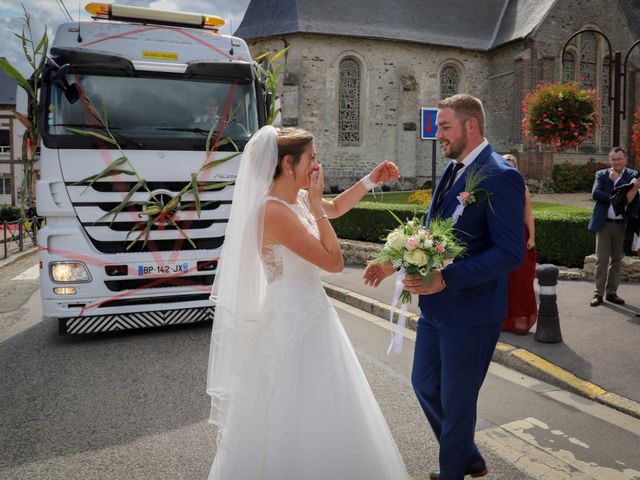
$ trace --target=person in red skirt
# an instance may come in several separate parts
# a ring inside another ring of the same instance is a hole
[[[537,303],[534,288],[534,282],[536,266],[535,231],[531,196],[529,191],[525,185],[525,254],[522,264],[517,268],[509,273],[508,313],[501,325],[501,330],[522,334],[526,334],[536,322],[537,314]],[[513,167],[517,168],[517,158],[509,153],[503,156]]]

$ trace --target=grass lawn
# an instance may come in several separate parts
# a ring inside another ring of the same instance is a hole
[[[592,209],[570,205],[557,204],[538,202],[533,202],[532,207],[533,213],[539,212],[570,213],[591,213]]]
[[[390,204],[411,204],[408,200],[413,191],[395,192],[384,192],[376,191],[375,196],[372,194],[367,194],[362,200],[362,202],[368,202]],[[534,215],[538,212],[571,213],[590,213],[592,209],[568,205],[537,202],[533,202],[532,206]],[[328,195],[324,197],[328,199],[335,197],[335,195]]]

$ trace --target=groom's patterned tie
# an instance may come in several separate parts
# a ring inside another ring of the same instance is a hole
[[[453,184],[456,178],[457,174],[460,169],[464,167],[464,165],[461,161],[460,163],[456,163],[450,173],[449,177],[447,178],[447,182],[440,191],[437,201],[436,208],[437,209],[440,207],[445,195]]]

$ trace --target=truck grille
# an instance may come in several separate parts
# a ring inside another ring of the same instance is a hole
[[[108,254],[161,251],[194,250],[211,250],[220,248],[223,242],[233,194],[233,186],[201,192],[199,196],[201,207],[200,217],[196,211],[194,198],[184,195],[181,204],[182,209],[174,218],[181,231],[169,224],[152,226],[147,242],[143,247],[143,240],[132,243],[146,223],[146,218],[140,217],[141,207],[131,203],[115,217],[100,218],[119,205],[125,194],[134,186],[133,182],[100,181],[91,185],[74,182],[66,182],[67,189],[78,218],[88,237],[98,251]],[[166,199],[176,197],[187,182],[148,182],[149,188]],[[145,191],[138,191],[132,196],[131,201],[149,201],[149,194]],[[215,182],[199,182],[203,187],[214,185]],[[191,242],[184,237],[183,233],[187,235]]]

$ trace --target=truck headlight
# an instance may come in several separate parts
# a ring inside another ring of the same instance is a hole
[[[91,281],[91,277],[85,264],[81,262],[51,262],[50,267],[51,277],[54,282],[87,282]]]

